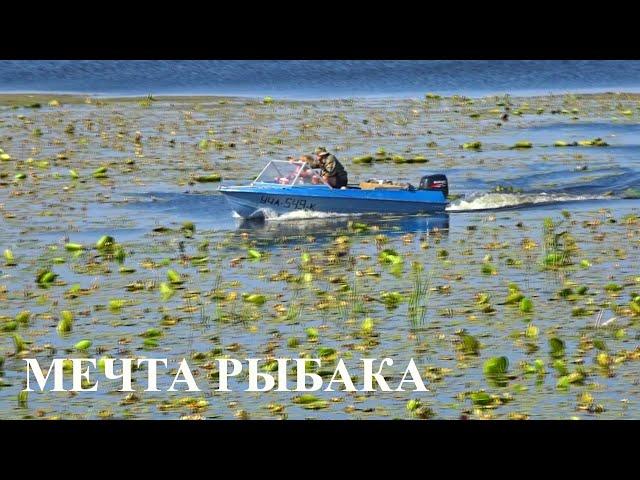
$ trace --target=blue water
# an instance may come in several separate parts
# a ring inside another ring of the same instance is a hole
[[[457,94],[471,96],[508,93],[525,95],[572,92],[609,91],[640,91],[640,61],[481,61],[477,60],[427,61],[210,61],[88,61],[72,60],[68,61],[0,61],[0,92],[61,92],[103,95],[180,94],[207,94],[252,96],[273,95],[282,98],[323,98],[385,96],[402,97],[421,96],[428,91],[444,95]]]

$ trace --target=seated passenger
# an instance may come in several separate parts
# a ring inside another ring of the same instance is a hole
[[[346,187],[348,183],[348,178],[346,170],[333,154],[331,154],[323,147],[319,147],[315,149],[316,158],[312,162],[308,162],[312,168],[320,168],[322,171],[322,180],[333,188],[339,188]]]

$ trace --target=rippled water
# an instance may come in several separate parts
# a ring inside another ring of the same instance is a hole
[[[83,61],[0,61],[0,91],[14,91],[75,92],[112,95],[171,94],[266,95],[292,98],[326,98],[364,96],[421,96],[428,91],[436,91],[442,94],[480,95],[498,93],[526,94],[573,91],[610,90],[636,91],[640,86],[640,61],[483,61],[475,60],[455,61],[300,61],[246,61]]]

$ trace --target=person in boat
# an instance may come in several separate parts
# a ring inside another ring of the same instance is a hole
[[[299,166],[294,173],[290,175],[292,180],[298,174],[303,183],[319,184],[323,183],[322,177],[316,174],[310,165],[315,164],[317,161],[316,157],[312,155],[302,155],[298,158],[288,157],[289,162],[292,163],[300,162],[304,164]]]
[[[309,164],[312,169],[321,169],[321,173],[323,181],[333,188],[339,188],[346,187],[348,183],[348,176],[346,170],[334,155],[329,153],[324,147],[319,147],[314,150],[315,158]]]

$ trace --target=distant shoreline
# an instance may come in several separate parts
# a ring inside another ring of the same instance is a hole
[[[78,104],[87,103],[87,99],[109,103],[124,103],[137,102],[147,99],[149,95],[113,95],[49,92],[0,92],[0,106],[27,106],[24,104],[42,102],[43,108],[50,100],[57,100],[69,104]],[[526,95],[505,93],[501,94],[489,94],[480,96],[456,95],[441,95],[441,99],[446,100],[457,96],[476,100],[496,98],[503,98],[507,95],[513,100],[521,100],[533,98],[560,98],[570,95],[579,98],[618,98],[622,96],[629,100],[640,100],[640,90],[638,91],[629,91],[573,92]],[[216,102],[222,101],[243,102],[261,102],[266,96],[195,94],[163,94],[157,95],[151,94],[155,102],[181,102],[190,101],[205,102],[209,101]],[[332,98],[306,99],[280,98],[276,95],[271,97],[275,102],[288,103],[322,103],[340,101],[378,101],[382,100],[395,101],[423,101],[428,92],[424,92],[421,96],[392,96],[394,95],[340,97]]]

